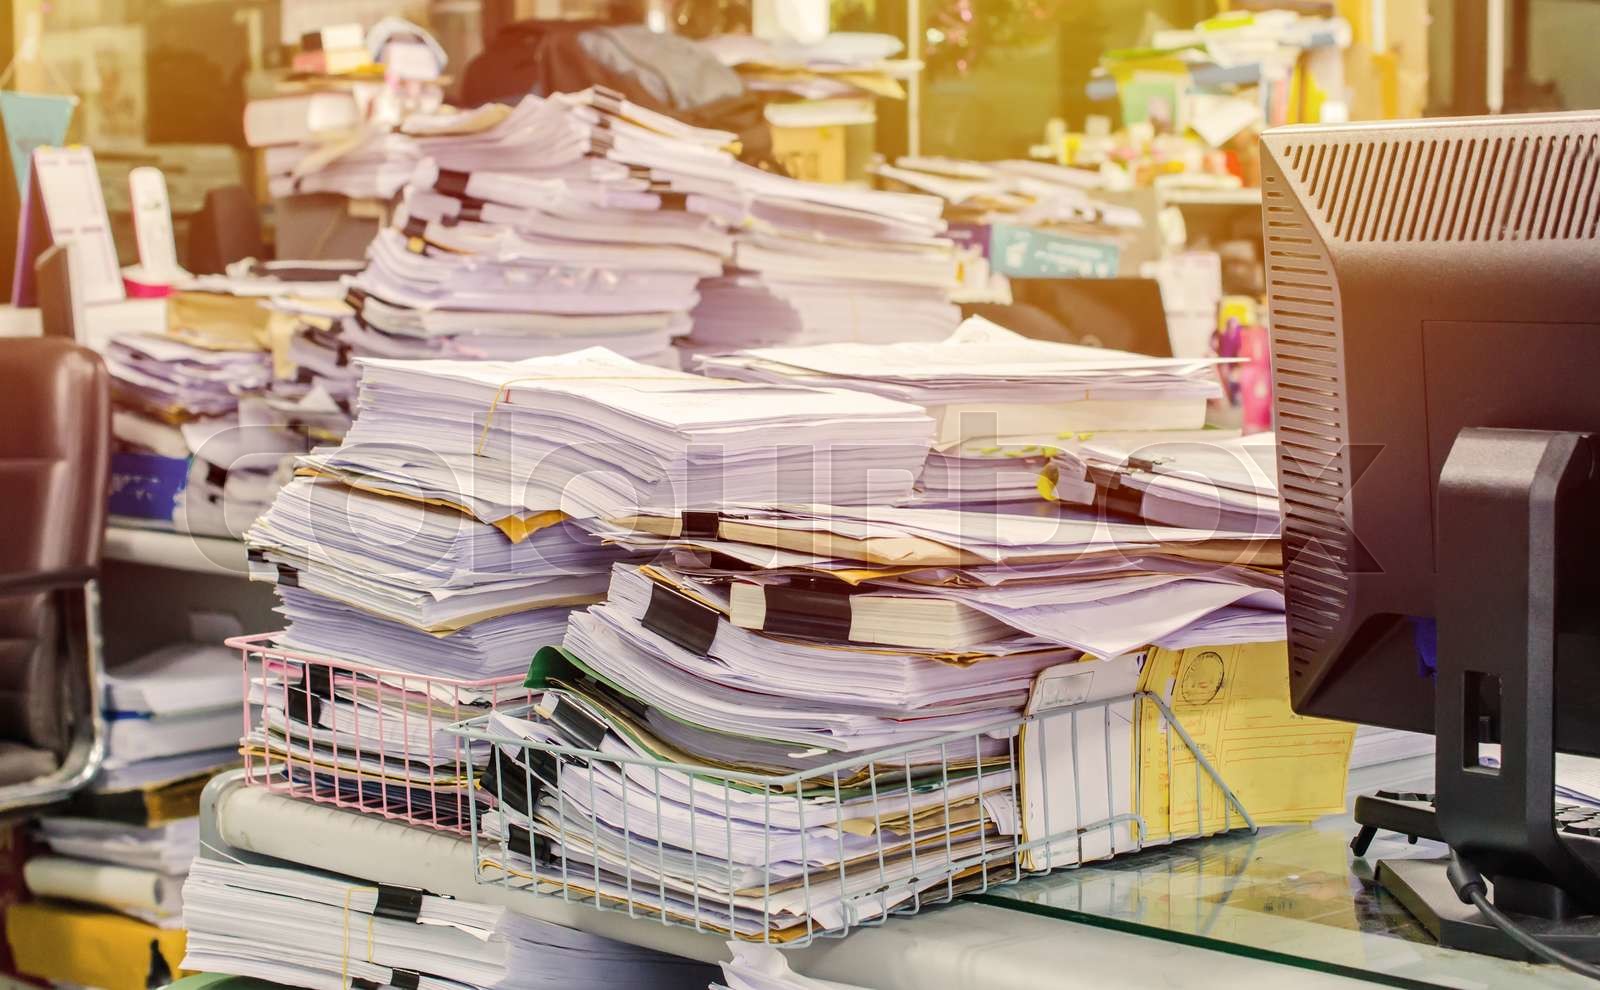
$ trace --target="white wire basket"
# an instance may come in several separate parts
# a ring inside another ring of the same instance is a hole
[[[474,680],[418,675],[367,664],[329,658],[275,646],[276,633],[230,638],[226,644],[241,651],[245,702],[241,749],[247,783],[298,798],[349,808],[410,824],[465,835],[470,828],[474,776],[491,757],[491,745],[448,733],[450,725],[500,708],[525,707],[531,698],[520,677]]]
[[[743,940],[795,947],[1056,868],[1069,868],[1159,844],[1255,826],[1250,815],[1159,696],[1142,692],[1006,719],[981,728],[771,774],[639,756],[594,726],[581,746],[531,738],[526,726],[572,727],[571,707],[547,694],[528,708],[468,719],[448,732],[492,749],[470,815],[477,880]],[[1193,762],[1195,815],[1163,815],[1183,828],[1152,835],[1136,808],[1146,771],[1144,733],[1164,734],[1167,780]]]

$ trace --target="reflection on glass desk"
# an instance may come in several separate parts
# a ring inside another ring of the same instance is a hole
[[[1373,877],[1379,858],[1443,857],[1446,847],[1424,839],[1411,846],[1402,835],[1380,834],[1363,860],[1354,859],[1348,847],[1357,826],[1348,815],[1327,818],[1313,825],[1264,828],[1256,836],[1241,832],[1200,842],[1183,843],[993,889],[978,899],[987,903],[1099,927],[1113,928],[1399,987],[1500,988],[1589,988],[1594,984],[1557,968],[1518,963],[1444,949],[1392,898],[1376,888]],[[1425,791],[1428,779],[1408,781]]]

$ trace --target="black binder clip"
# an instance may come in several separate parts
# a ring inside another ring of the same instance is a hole
[[[434,185],[434,190],[443,195],[458,199],[465,198],[467,194],[466,190],[472,174],[465,171],[445,169],[440,169]]]
[[[381,883],[378,886],[378,896],[372,912],[374,916],[403,922],[416,923],[419,919],[425,893],[422,889]]]
[[[421,975],[418,971],[399,969],[392,969],[389,984],[399,990],[417,990]]]
[[[698,655],[704,656],[711,645],[716,633],[719,616],[717,612],[661,584],[654,584],[652,589],[650,602],[641,623],[645,628]]]
[[[579,743],[583,748],[593,751],[598,751],[608,731],[608,727],[578,704],[556,695],[556,704],[548,718],[567,737]]]
[[[720,513],[713,511],[684,511],[681,516],[681,536],[690,539],[715,539],[718,535]]]

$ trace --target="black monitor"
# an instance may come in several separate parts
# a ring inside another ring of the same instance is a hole
[[[1560,831],[1553,810],[1553,751],[1600,755],[1600,556],[1595,435],[1600,435],[1600,112],[1281,128],[1262,136],[1263,223],[1275,379],[1292,699],[1299,713],[1438,734],[1437,825],[1441,837],[1492,880],[1505,905],[1534,914],[1600,910],[1600,844]],[[1504,746],[1498,771],[1479,760],[1484,741]]]

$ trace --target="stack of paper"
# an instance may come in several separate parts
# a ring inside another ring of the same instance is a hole
[[[929,668],[926,698],[942,694],[937,709],[897,712],[840,699],[851,689],[844,683],[818,698],[728,688],[684,674],[678,665],[693,653],[668,661],[668,649],[613,644],[596,652],[581,635],[564,651],[576,673],[546,680],[548,689],[524,719],[499,712],[488,721],[502,743],[482,783],[497,805],[482,816],[487,866],[510,881],[564,886],[574,894],[753,940],[788,941],[877,919],[922,891],[960,892],[981,881],[1009,877],[1017,828],[1016,741],[1009,723],[1021,714],[1022,695],[986,695],[999,676],[983,668],[1022,665],[1020,658],[975,659],[970,668],[951,658],[897,656],[891,651],[853,651],[823,642],[785,644],[814,658],[838,651],[835,670],[853,666],[857,691],[874,679],[872,659],[885,658],[884,681],[917,680],[916,667]],[[1132,691],[1141,658],[1132,655],[1109,662],[1071,659],[1055,669],[1079,673],[1081,702],[1110,701]],[[726,623],[712,610],[706,627],[686,617],[633,631],[634,642],[701,635],[723,640]],[[529,745],[568,747],[599,755],[562,759]],[[631,664],[653,673],[621,683],[612,674]],[[799,655],[765,657],[765,670],[775,675]],[[865,748],[905,745],[876,764]],[[658,761],[707,767],[698,775],[652,764]],[[952,732],[922,751],[915,743]],[[709,655],[697,665],[703,671],[718,665]]]
[[[220,350],[195,346],[169,337],[150,334],[123,334],[112,339],[104,355],[113,380],[118,405],[150,419],[174,424],[193,418],[223,416],[236,410],[239,392],[262,388],[270,378],[270,365],[267,354],[260,350]]]
[[[164,929],[181,926],[182,905],[181,890],[185,876],[199,848],[198,819],[193,817],[159,826],[144,826],[92,819],[47,816],[40,820],[41,839],[53,854],[34,856],[24,865],[24,879],[34,897],[68,900],[115,910]]]
[[[891,35],[835,31],[812,43],[773,42],[751,34],[735,34],[711,38],[703,43],[724,64],[735,68],[751,91],[779,94],[809,100],[867,97],[902,99],[906,93],[900,81],[920,71],[920,62],[896,58],[905,47],[901,40]]]
[[[265,776],[286,777],[292,785],[448,828],[467,828],[470,768],[486,755],[443,734],[444,727],[498,705],[524,700],[516,685],[535,650],[560,639],[571,609],[596,601],[604,592],[609,566],[621,555],[552,512],[517,527],[496,528],[436,499],[408,498],[380,482],[368,491],[328,478],[300,477],[288,484],[247,535],[252,578],[274,582],[287,626],[277,645],[319,658],[327,664],[269,665],[254,679],[251,701],[262,706],[246,741]]]
[[[920,503],[977,505],[1018,500],[1038,502],[1038,477],[1057,448],[1102,431],[1186,432],[1198,433],[1204,425],[1208,400],[1220,394],[1213,360],[1154,358],[1125,352],[1027,339],[976,316],[942,342],[887,344],[848,343],[788,348],[759,348],[700,359],[699,367],[705,374],[748,381],[780,382],[858,390],[921,405],[936,422],[936,444],[918,485]]]
[[[694,311],[693,349],[712,353],[753,346],[796,345],[842,341],[884,342],[941,340],[959,323],[959,311],[948,297],[959,281],[953,244],[943,237],[942,202],[929,196],[850,189],[788,180],[751,170],[730,176],[747,203],[732,262],[725,276],[701,284],[701,303]],[[709,188],[706,195],[713,200],[729,195]]]
[[[1093,436],[1056,454],[1046,492],[1062,502],[1094,506],[1116,517],[1142,519],[1155,524],[1199,528],[1207,527],[1276,536],[1280,529],[1280,517],[1276,465],[1277,447],[1272,433],[1213,439],[1203,434],[1177,439],[1132,434]]]
[[[348,983],[444,988],[649,987],[664,990],[703,990],[713,970],[705,965],[533,919],[501,907],[284,866],[264,866],[202,859],[197,861],[184,890],[184,920],[189,933],[184,968],[255,977],[294,986],[327,987]]]
[[[41,839],[51,852],[28,860],[23,873],[29,889],[36,897],[61,899],[117,911],[163,929],[180,927],[182,881],[198,849],[198,794],[212,774],[235,763],[244,716],[238,655],[225,647],[177,643],[107,671],[103,704],[108,730],[106,765],[102,773],[64,808],[39,820]]]
[[[114,381],[113,429],[122,458],[115,468],[114,511],[199,534],[239,536],[267,504],[284,477],[286,460],[309,449],[299,395],[285,403],[276,377],[274,309],[329,305],[330,295],[343,294],[339,279],[354,270],[346,263],[280,261],[261,263],[247,258],[222,274],[191,278],[168,301],[167,334],[123,333],[111,338],[104,353]],[[131,491],[119,500],[116,492],[126,485]]]
[[[236,653],[226,647],[185,643],[168,646],[107,671],[104,709],[108,727],[106,771],[114,774],[146,761],[156,761],[209,753],[215,767],[230,763],[241,732],[242,685]]]
[[[570,524],[556,519],[515,543],[503,531],[452,508],[350,488],[335,481],[300,478],[289,483],[248,534],[253,576],[276,583],[288,625],[282,645],[307,652],[420,674],[476,680],[516,673],[535,649],[561,634],[569,610],[598,600],[604,593],[607,571],[619,554]]]
[[[639,551],[675,551],[673,567],[694,581],[697,600],[726,599],[725,609],[738,626],[857,642],[956,652],[972,642],[996,644],[1012,636],[1108,658],[1150,644],[1179,648],[1194,644],[1269,642],[1284,638],[1281,555],[1275,535],[1112,522],[1089,515],[1029,515],[922,508],[790,506],[774,510],[724,510],[710,536],[687,536],[635,519],[642,532],[608,532],[610,539]],[[710,566],[716,558],[736,560],[743,567]],[[712,590],[718,582],[732,585],[719,595]]]
[[[868,394],[792,386],[742,384],[647,366],[599,348],[518,362],[364,360],[359,415],[340,449],[315,453],[304,462],[313,468],[415,497],[442,499],[466,507],[482,521],[501,523],[556,509],[578,519],[623,517],[645,511],[675,513],[751,501],[813,501],[854,504],[906,498],[928,450],[930,420],[914,406]]]
[[[981,162],[922,156],[902,156],[893,163],[875,166],[872,173],[888,189],[923,192],[945,200],[945,217],[953,222],[988,224],[999,222],[1093,232],[1097,229],[1131,229],[1144,225],[1140,212],[1128,206],[1112,203],[1094,194],[1104,185],[1097,172],[1040,162],[1018,161]]]

